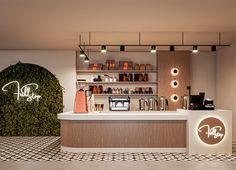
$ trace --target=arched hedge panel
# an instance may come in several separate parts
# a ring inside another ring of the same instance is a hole
[[[59,135],[59,122],[57,118],[57,113],[63,112],[63,99],[62,88],[59,83],[58,79],[50,72],[44,68],[40,66],[34,64],[24,63],[19,63],[12,65],[0,72],[0,136],[38,136]]]

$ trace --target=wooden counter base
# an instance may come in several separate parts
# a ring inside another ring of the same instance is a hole
[[[186,148],[186,120],[87,120],[61,120],[61,146],[67,147],[82,148]]]

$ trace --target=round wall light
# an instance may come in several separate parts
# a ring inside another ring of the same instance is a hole
[[[171,83],[171,87],[173,88],[177,88],[179,85],[179,81],[177,80],[172,80]]]
[[[171,97],[171,101],[174,102],[178,102],[179,100],[179,96],[176,94],[172,94]]]
[[[179,69],[175,67],[171,69],[171,75],[173,76],[177,76],[179,73]]]

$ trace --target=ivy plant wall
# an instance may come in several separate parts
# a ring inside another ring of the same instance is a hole
[[[40,66],[32,64],[26,63],[16,63],[18,64],[12,65],[0,72],[0,136],[44,136],[59,135],[59,122],[57,118],[57,114],[63,111],[63,99],[62,88],[59,83],[58,79],[50,72],[44,68]]]

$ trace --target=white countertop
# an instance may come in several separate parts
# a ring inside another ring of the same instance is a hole
[[[122,111],[102,112],[92,112],[80,114],[76,113],[71,112],[73,111],[61,113],[58,114],[58,119],[63,120],[187,120],[188,116],[188,112],[185,112],[181,110],[176,110],[178,111]]]

